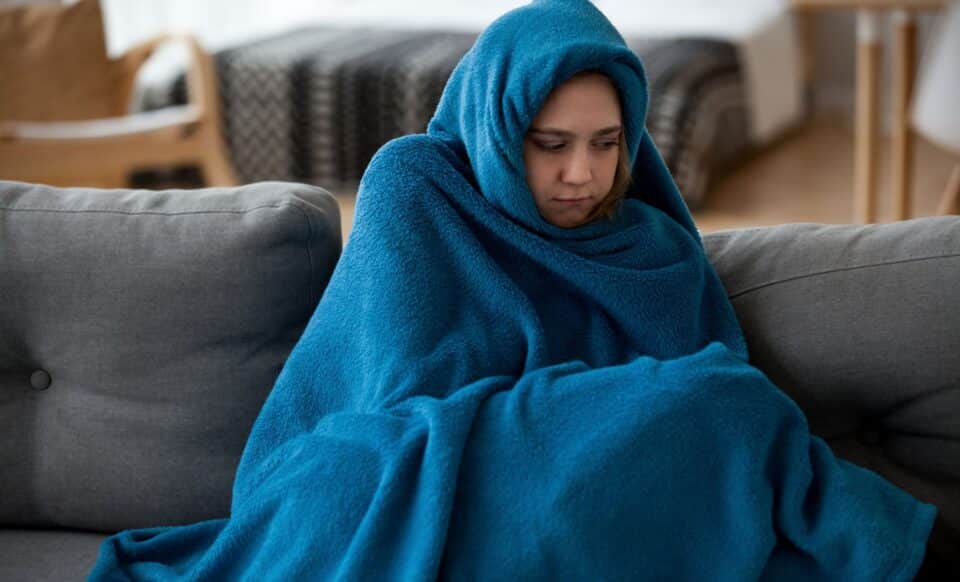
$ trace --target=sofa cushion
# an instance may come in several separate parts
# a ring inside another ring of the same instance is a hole
[[[312,313],[340,254],[339,212],[334,198],[320,188],[280,183],[265,183],[238,188],[162,192],[55,188],[0,181],[0,525],[75,528],[103,531],[198,521],[228,515],[232,481],[248,432],[284,361]]]
[[[0,529],[0,580],[7,582],[29,582],[52,581],[66,582],[84,580],[97,558],[100,543],[105,539],[107,535],[86,532],[59,530]]]
[[[870,226],[801,224],[714,233],[704,237],[705,246],[729,293],[745,333],[752,361],[805,410],[813,433],[823,436],[838,455],[878,472],[924,501],[934,503],[940,510],[935,543],[944,552],[947,544],[960,568],[960,454],[960,217],[950,216]]]

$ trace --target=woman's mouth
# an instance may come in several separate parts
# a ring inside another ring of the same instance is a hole
[[[574,198],[554,198],[553,200],[563,205],[576,205],[587,201],[590,199],[589,195],[584,197]]]

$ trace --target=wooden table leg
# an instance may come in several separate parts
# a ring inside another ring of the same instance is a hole
[[[799,30],[801,53],[801,70],[804,113],[808,120],[813,116],[815,99],[814,98],[815,89],[814,85],[816,73],[815,68],[815,20],[816,14],[809,11],[804,11],[796,14],[797,23]]]
[[[858,46],[854,176],[854,221],[862,223],[869,223],[874,221],[876,213],[876,180],[878,89],[881,49],[879,41],[879,27],[880,15],[873,10],[861,9],[857,16],[857,42]]]
[[[905,220],[911,216],[912,196],[911,187],[913,155],[912,142],[913,138],[908,118],[915,69],[916,21],[911,12],[899,10],[894,13],[895,33],[895,46],[893,80],[894,85],[893,100],[893,119],[891,149],[891,181],[893,220]]]

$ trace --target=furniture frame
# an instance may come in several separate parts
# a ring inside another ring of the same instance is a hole
[[[940,10],[944,5],[943,0],[792,0],[792,5],[804,17],[811,12],[829,10],[857,10],[857,62],[854,159],[854,222],[869,223],[877,221],[877,169],[879,157],[879,85],[882,50],[880,30],[881,17],[892,10],[894,26],[892,136],[890,156],[892,212],[893,220],[903,220],[911,217],[912,197],[911,187],[914,137],[909,125],[909,108],[915,75],[916,37],[916,11]],[[809,19],[805,19],[805,38],[804,73],[808,83],[812,76],[812,44]],[[938,212],[949,212],[950,190],[949,185]],[[954,175],[950,183],[957,183],[954,190],[960,187],[960,175]]]
[[[65,186],[123,187],[134,170],[181,165],[199,165],[208,186],[229,186],[237,183],[222,137],[218,88],[213,60],[194,37],[187,35],[161,35],[129,50],[118,59],[107,59],[104,47],[82,47],[77,50],[96,50],[99,54],[91,54],[90,58],[105,61],[114,80],[111,89],[115,94],[107,96],[114,104],[115,117],[70,119],[69,110],[72,99],[81,99],[82,88],[57,86],[57,71],[50,72],[49,90],[62,93],[62,101],[68,113],[59,120],[48,111],[35,112],[36,117],[24,118],[29,112],[11,120],[0,111],[0,178]],[[184,105],[149,112],[124,114],[124,109],[130,101],[138,71],[153,53],[167,42],[185,42],[189,55],[187,82],[188,102]],[[103,26],[98,6],[81,6],[61,17],[96,19],[90,26]],[[24,12],[10,17],[26,20],[37,14]],[[7,10],[30,10],[14,7]],[[57,38],[57,42],[71,42]]]

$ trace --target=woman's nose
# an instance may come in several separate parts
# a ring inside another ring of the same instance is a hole
[[[588,152],[578,151],[574,151],[565,161],[562,169],[561,180],[565,183],[576,185],[580,185],[588,183],[592,178],[590,158]]]

